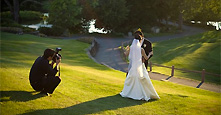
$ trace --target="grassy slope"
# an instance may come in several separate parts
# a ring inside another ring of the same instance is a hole
[[[208,72],[213,73],[220,74],[220,38],[220,32],[214,31],[211,31],[196,35],[190,37],[186,37],[178,39],[173,39],[168,41],[164,41],[156,43],[153,44],[154,50],[154,57],[150,60],[154,63],[157,63],[163,65],[171,66],[174,65],[176,69],[177,68],[181,68],[191,70],[195,70],[202,71],[202,69],[204,69]],[[175,71],[175,76],[179,76],[186,77],[198,80],[201,80],[201,74],[191,74],[178,71]],[[207,75],[206,76],[206,82],[211,82],[215,83],[220,84],[220,77],[215,77]],[[171,69],[160,68],[156,67],[157,68],[153,68],[154,71],[170,75]]]
[[[0,62],[1,60],[0,77],[0,89],[1,99],[0,103],[1,111],[1,115],[16,114],[74,114],[78,115],[83,114],[129,114],[127,115],[136,114],[164,114],[197,114],[220,114],[221,106],[220,93],[216,93],[208,91],[185,86],[180,85],[168,82],[156,81],[152,81],[161,99],[159,100],[153,100],[149,102],[141,101],[137,101],[120,97],[118,93],[122,90],[125,77],[125,73],[113,70],[101,65],[97,64],[88,58],[84,49],[90,45],[73,40],[62,40],[46,38],[42,38],[30,35],[17,35],[5,33],[1,33],[1,55]],[[44,49],[49,48],[62,47],[62,52],[63,57],[61,67],[62,82],[55,91],[52,97],[43,97],[33,90],[29,84],[28,76],[31,65],[37,56],[41,55]]]

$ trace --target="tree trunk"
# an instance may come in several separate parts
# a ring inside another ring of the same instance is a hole
[[[165,20],[166,22],[166,29],[168,29],[169,28],[168,23],[168,18],[167,16]]]
[[[182,14],[180,11],[179,18],[179,29],[182,30],[183,21]]]
[[[14,8],[14,19],[18,24],[19,22],[19,1],[17,0],[13,0]]]
[[[13,11],[14,13],[13,8],[11,4],[8,0],[4,0],[5,2],[8,6],[10,10],[12,17],[14,17]]]

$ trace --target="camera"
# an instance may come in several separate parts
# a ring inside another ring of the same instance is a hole
[[[62,58],[61,54],[59,54],[59,51],[63,50],[59,47],[57,47],[56,50],[56,52],[52,60],[54,61],[52,62],[57,62],[55,61],[59,59]]]

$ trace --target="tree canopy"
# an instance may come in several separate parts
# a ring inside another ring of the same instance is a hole
[[[53,0],[51,3],[49,11],[49,23],[51,23],[55,26],[57,26],[61,27],[65,29],[69,29],[74,26],[78,25],[81,21],[81,17],[80,16],[82,7],[81,9],[81,7],[77,5],[77,0]]]
[[[220,13],[221,6],[221,2],[218,0],[161,0],[104,0],[18,0],[1,0],[2,11],[10,11],[13,16],[13,20],[19,23],[19,10],[37,10],[42,12],[49,11],[50,22],[54,25],[59,26],[63,28],[69,29],[78,28],[82,28],[82,25],[88,25],[88,21],[96,19],[96,27],[101,28],[115,32],[127,32],[140,27],[146,30],[154,26],[161,26],[163,21],[172,21],[177,22],[181,25],[183,21],[190,22],[191,20],[200,21],[203,23],[210,21],[220,21],[221,17],[221,11]]]
[[[208,21],[220,21],[221,19],[221,11],[220,13],[221,7],[221,2],[218,0],[193,0],[195,1],[189,0],[185,0],[184,3],[185,7],[184,5],[184,19],[187,20],[194,20],[204,22],[204,23]]]
[[[102,28],[109,30],[115,31],[115,29],[121,25],[123,21],[125,21],[127,18],[129,9],[126,7],[126,1],[124,0],[99,0],[99,4],[96,8],[97,15],[96,20],[96,26]]]

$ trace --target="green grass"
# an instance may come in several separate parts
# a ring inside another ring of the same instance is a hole
[[[107,68],[107,67],[98,64],[89,59],[86,53],[85,49],[89,47],[89,44],[84,43],[74,40],[64,40],[38,37],[30,35],[17,35],[6,33],[1,33],[1,55],[0,62],[1,60],[0,77],[0,92],[1,96],[0,105],[0,111],[1,115],[26,114],[37,114],[42,115],[46,114],[61,115],[71,114],[72,115],[97,114],[128,115],[141,114],[146,115],[150,114],[162,115],[175,114],[180,115],[189,114],[193,115],[204,114],[212,114],[219,115],[221,112],[221,106],[220,93],[213,92],[186,86],[176,84],[168,82],[158,81],[152,80],[153,84],[161,99],[157,100],[152,100],[148,102],[142,101],[136,101],[131,99],[123,98],[119,95],[120,92],[123,88],[125,77],[125,73]],[[61,53],[63,57],[61,67],[61,73],[62,81],[55,91],[52,97],[43,97],[33,90],[29,84],[28,76],[31,67],[35,59],[42,54],[45,48],[54,48],[56,47],[62,47]]]
[[[176,69],[177,68],[181,68],[189,70],[193,70],[202,71],[202,69],[205,69],[207,73],[208,72],[218,74],[220,74],[220,45],[221,47],[220,40],[221,40],[220,36],[220,32],[216,31],[210,31],[202,34],[198,34],[193,36],[176,39],[154,43],[153,45],[154,53],[154,57],[150,60],[154,63],[160,64],[163,65],[170,66],[174,65]],[[193,79],[197,80],[201,80],[201,73],[197,74],[187,73],[180,71],[175,71],[175,76],[178,77],[184,77]],[[220,77],[214,76],[206,75],[206,80],[204,81],[213,83],[220,84]],[[154,66],[153,71],[170,75],[171,69],[168,69]]]

